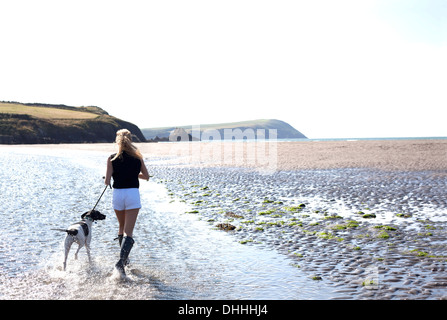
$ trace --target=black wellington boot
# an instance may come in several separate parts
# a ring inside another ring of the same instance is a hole
[[[119,242],[119,247],[121,248],[124,236],[125,235],[121,234],[117,236],[118,237],[113,240],[118,240]],[[127,258],[124,262],[124,266],[128,266],[126,265],[130,264],[130,260],[128,259]]]
[[[120,253],[120,260],[116,263],[115,267],[121,274],[125,276],[124,266],[125,266],[128,259],[129,254],[133,246],[134,242],[133,238],[127,236],[123,238],[123,240]]]

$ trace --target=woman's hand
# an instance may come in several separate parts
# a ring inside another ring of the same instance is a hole
[[[110,185],[111,178],[113,173],[113,166],[111,161],[111,157],[109,157],[107,161],[107,167],[105,179],[105,185]]]
[[[145,161],[141,159],[141,172],[138,176],[139,179],[143,179],[148,181],[150,177],[150,175],[148,173],[146,166],[144,162]]]

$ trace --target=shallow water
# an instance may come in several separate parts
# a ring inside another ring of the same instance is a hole
[[[2,228],[0,235],[0,299],[323,299],[340,296],[334,289],[318,281],[311,280],[308,274],[293,265],[293,260],[271,249],[240,244],[229,234],[210,228],[208,223],[199,220],[194,216],[182,214],[192,206],[172,199],[163,185],[155,182],[141,182],[142,208],[134,232],[135,244],[131,254],[131,265],[128,271],[128,279],[124,281],[115,281],[112,271],[119,254],[118,243],[114,240],[117,230],[117,224],[111,205],[111,190],[107,190],[96,209],[107,215],[106,220],[93,224],[92,252],[93,264],[89,265],[84,247],[80,252],[78,260],[74,260],[75,244],[70,251],[66,271],[62,271],[64,233],[50,229],[65,228],[79,220],[82,213],[91,209],[104,188],[102,177],[105,171],[106,154],[71,150],[63,151],[31,148],[11,149],[3,148],[0,157],[0,194],[3,212],[0,217]]]

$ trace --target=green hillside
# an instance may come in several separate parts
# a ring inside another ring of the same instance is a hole
[[[63,105],[56,105],[33,103],[35,104],[27,104],[15,102],[0,102],[0,144],[34,144],[57,143],[83,143],[114,142],[116,131],[122,128],[126,128],[130,130],[134,136],[134,141],[146,141],[139,128],[133,124],[111,116],[101,108],[92,106],[88,107],[74,107]]]
[[[36,118],[45,119],[92,119],[96,118],[101,114],[108,114],[105,112],[101,112],[99,108],[96,110],[90,107],[90,109],[84,108],[78,108],[63,106],[53,106],[49,105],[45,106],[41,105],[31,105],[15,103],[10,103],[0,102],[0,113],[18,114],[23,115],[28,115]]]
[[[270,119],[259,119],[255,120],[229,123],[209,124],[201,124],[200,127],[201,132],[208,130],[218,130],[221,138],[224,139],[224,129],[239,129],[243,132],[247,129],[253,129],[255,133],[257,129],[266,129],[266,137],[268,137],[268,129],[277,129],[277,139],[306,139],[307,137],[286,122],[280,120]],[[179,128],[184,129],[187,133],[191,133],[192,126],[180,126],[176,127],[145,128],[141,130],[143,133],[146,139],[167,138],[175,128]]]

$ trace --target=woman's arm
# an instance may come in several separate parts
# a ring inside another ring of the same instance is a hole
[[[150,177],[147,170],[146,166],[143,159],[141,159],[141,172],[138,177],[141,179],[148,180],[149,180],[149,176]]]
[[[109,157],[107,161],[107,167],[105,179],[105,185],[110,185],[110,181],[113,173],[113,166],[111,161],[111,157]]]

